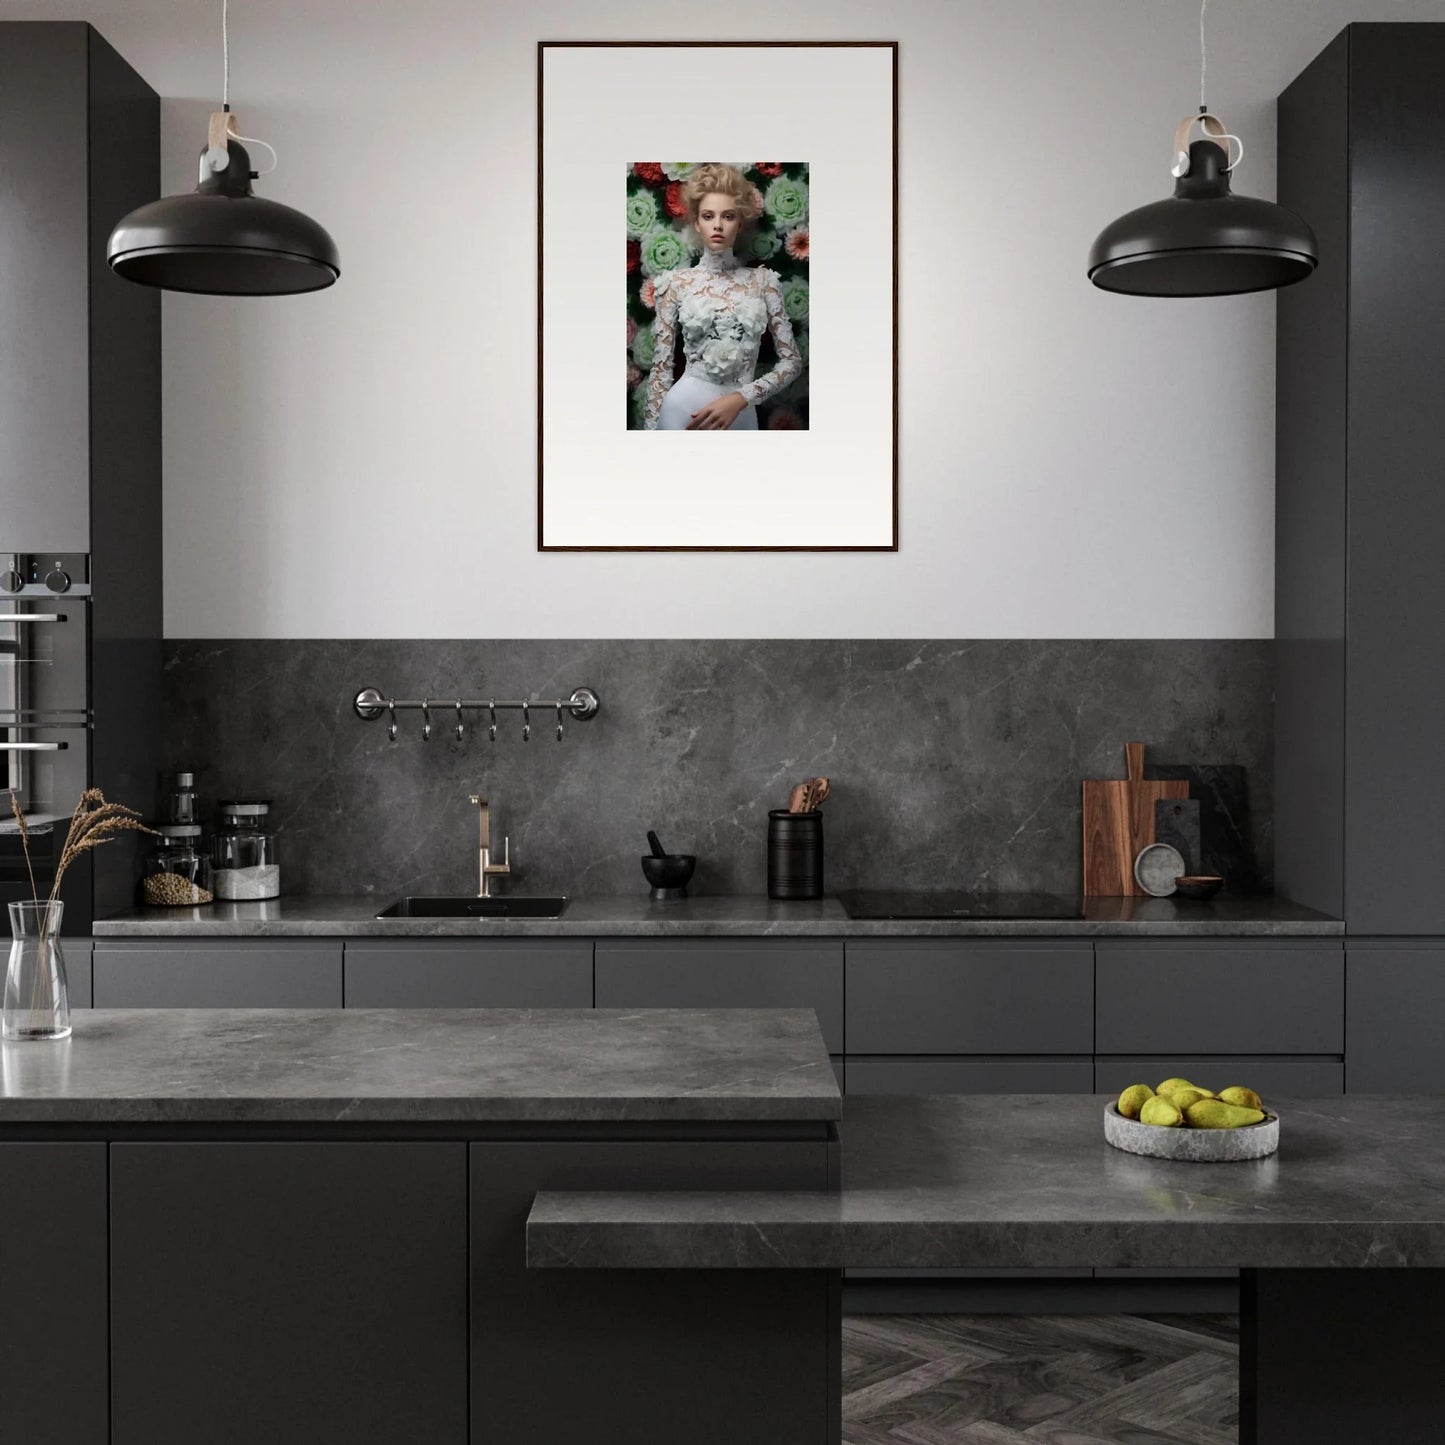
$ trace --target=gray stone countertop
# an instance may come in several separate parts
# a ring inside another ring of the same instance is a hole
[[[429,937],[905,937],[1099,937],[1103,936],[1254,937],[1341,936],[1343,922],[1278,897],[1222,898],[1207,902],[1158,898],[1075,899],[1081,917],[1064,919],[854,920],[833,897],[814,902],[775,902],[758,895],[704,895],[674,902],[652,902],[646,895],[574,898],[558,919],[379,919],[374,915],[393,901],[390,897],[297,896],[256,903],[218,903],[198,908],[134,909],[94,923],[96,938]]]
[[[526,1232],[530,1267],[916,1268],[1069,1267],[1227,1268],[1445,1266],[1445,1137],[1439,1098],[1373,1096],[1267,1101],[1280,1115],[1280,1150],[1263,1160],[1210,1164],[1163,1161],[1117,1151],[1103,1137],[1104,1096],[1026,1095],[1020,1096],[852,1097],[845,1099],[841,1193],[538,1194]]]
[[[658,1121],[830,1121],[841,1116],[841,1100],[816,1019],[810,1010],[159,1010],[77,1010],[70,1040],[0,1045],[0,1126],[38,1123],[412,1123]]]

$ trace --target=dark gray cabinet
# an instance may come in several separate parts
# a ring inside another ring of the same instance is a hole
[[[839,1335],[837,1283],[822,1270],[526,1270],[524,1221],[538,1190],[735,1190],[824,1190],[829,1184],[829,1146],[822,1142],[479,1143],[471,1145],[472,1441],[495,1445],[585,1441],[590,1445],[740,1445],[825,1445],[840,1386],[837,1359],[818,1342]],[[548,1344],[560,1337],[580,1342],[563,1364]]]
[[[1080,1058],[949,1058],[850,1056],[847,1068],[847,1092],[859,1095],[879,1094],[1008,1093],[1092,1093],[1094,1089],[1094,1063],[1091,1056]]]
[[[1257,946],[1236,941],[1100,940],[1096,948],[1096,1051],[1101,1055],[1343,1054],[1344,1044],[1344,956],[1341,944],[1319,945],[1301,941],[1282,941]]]
[[[260,1422],[271,1445],[394,1445],[401,1440],[460,1445],[467,1441],[468,1251],[466,1145],[460,1142],[207,1143],[117,1143],[111,1147],[111,1445],[255,1445]]]
[[[0,1276],[6,1304],[0,1315],[0,1355],[7,1384],[0,1412],[0,1438],[25,1445],[105,1445],[108,1440],[108,1373],[106,1147],[104,1143],[0,1143]]]
[[[1093,952],[1090,942],[1028,943],[900,939],[874,943],[849,943],[847,950],[847,1034],[849,1055],[964,1054],[1091,1055],[1093,1051]]]
[[[782,940],[699,940],[637,941],[599,941],[595,950],[595,1002],[597,1007],[644,1008],[679,1007],[810,1008],[815,1011],[830,1054],[844,1052],[843,945],[832,941]]]
[[[1445,506],[1438,421],[1440,376],[1445,373],[1445,272],[1436,247],[1421,242],[1445,228],[1445,188],[1420,182],[1439,165],[1435,139],[1445,121],[1445,24],[1356,23],[1348,26],[1281,95],[1278,108],[1278,198],[1308,217],[1319,237],[1319,267],[1309,281],[1278,293],[1277,328],[1275,863],[1280,891],[1345,919],[1351,935],[1445,936],[1445,890],[1438,885],[1439,825],[1423,795],[1445,771],[1445,571],[1440,562]]]
[[[593,1001],[593,947],[590,941],[561,939],[429,940],[416,943],[392,939],[348,941],[344,959],[346,1007],[592,1008]]]
[[[93,956],[93,1001],[96,1008],[137,1007],[329,1008],[343,1005],[342,948],[340,941],[284,940],[185,940],[111,941],[97,940]]]
[[[1351,1093],[1445,1093],[1445,943],[1430,945],[1401,941],[1352,942],[1347,952],[1346,1083]]]
[[[1214,1092],[1237,1084],[1255,1089],[1269,1102],[1272,1097],[1302,1097],[1340,1095],[1344,1093],[1345,1065],[1338,1057],[1145,1054],[1133,1056],[1099,1056],[1095,1062],[1095,1092],[1114,1095],[1132,1083],[1148,1083],[1152,1088],[1167,1077],[1184,1077]]]

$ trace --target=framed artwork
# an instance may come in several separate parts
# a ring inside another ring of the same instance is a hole
[[[540,550],[897,550],[898,541],[897,424],[897,45],[891,42],[540,42],[538,49],[538,545]],[[644,158],[680,152],[697,156],[773,156],[785,159],[672,162]]]

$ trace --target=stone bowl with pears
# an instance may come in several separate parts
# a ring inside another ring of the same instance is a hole
[[[1129,1085],[1105,1110],[1105,1139],[1116,1148],[1143,1156],[1191,1162],[1230,1162],[1264,1158],[1278,1149],[1279,1119],[1252,1088],[1237,1084],[1216,1092],[1178,1076],[1162,1081],[1156,1089],[1146,1084]]]

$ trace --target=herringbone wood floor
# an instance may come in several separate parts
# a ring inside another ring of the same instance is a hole
[[[1238,1377],[1238,1322],[1235,1316],[979,1315],[848,1316],[844,1321],[844,1445],[1237,1445]]]

